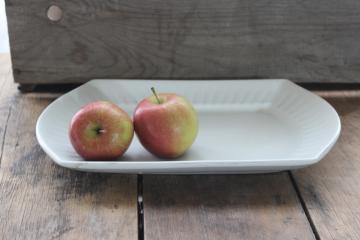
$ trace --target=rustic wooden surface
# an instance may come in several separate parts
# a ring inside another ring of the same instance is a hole
[[[105,0],[70,1],[52,0],[6,0],[6,4],[14,69],[15,81],[23,83],[83,82],[93,78],[253,78],[287,78],[295,81],[308,82],[359,82],[360,66],[359,44],[360,40],[360,2],[356,0],[325,0],[309,1],[287,0],[222,0],[173,0],[161,1],[123,0],[119,1]],[[63,9],[62,19],[54,23],[47,18],[47,10],[52,3]]]
[[[10,71],[5,65],[9,66],[9,61],[5,62],[7,56],[0,55],[0,129],[1,143],[0,188],[0,239],[45,239],[138,239],[137,208],[137,176],[105,174],[85,173],[72,171],[59,167],[52,162],[40,148],[35,138],[35,123],[40,113],[56,96],[52,94],[20,94],[13,83]]]
[[[288,239],[315,239],[307,219],[290,181],[289,174],[285,173],[262,175],[192,176],[144,176],[143,181],[144,221],[144,238],[150,240],[157,239],[200,239]]]
[[[143,176],[138,183],[136,176],[122,175],[82,173],[68,170],[57,166],[47,157],[37,144],[34,132],[35,121],[42,109],[61,93],[36,93],[20,94],[12,80],[8,55],[0,54],[0,239],[177,239],[360,239],[360,221],[358,207],[360,203],[360,150],[360,90],[346,91],[323,91],[317,93],[326,98],[339,112],[342,122],[342,131],[339,141],[326,158],[316,165],[297,171],[263,175],[193,176]],[[138,220],[137,195],[142,199],[144,216]]]
[[[341,117],[342,125],[342,131],[338,142],[328,156],[319,163],[311,167],[292,172],[294,177],[312,220],[321,239],[344,239],[353,240],[360,239],[360,212],[359,208],[360,204],[360,90],[356,91],[352,91],[329,93],[319,93],[324,97],[333,105]]]

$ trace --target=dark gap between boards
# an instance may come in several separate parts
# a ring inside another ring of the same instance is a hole
[[[137,202],[138,220],[138,240],[144,240],[144,217],[143,198],[143,176],[141,175],[137,175]]]
[[[295,190],[297,196],[303,209],[307,219],[310,225],[312,231],[316,240],[321,240],[320,236],[312,219],[308,209],[304,200],[302,196],[301,195],[298,185],[291,171],[288,171],[288,174],[291,182]]]

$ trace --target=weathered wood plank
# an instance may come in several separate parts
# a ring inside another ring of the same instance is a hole
[[[196,240],[207,239],[314,239],[313,233],[295,193],[287,173],[280,173],[271,175],[205,176],[144,176],[143,182],[144,220],[144,235],[146,240],[159,239],[192,239]]]
[[[342,126],[342,130],[340,138],[332,151],[319,163],[311,167],[300,170],[294,171],[293,175],[309,213],[321,239],[360,239],[360,216],[359,212],[360,200],[360,95],[360,90],[355,91],[339,92],[323,92],[319,94],[324,96],[335,108],[341,116]]]
[[[11,111],[11,103],[12,99],[16,93],[16,88],[12,81],[12,76],[10,56],[11,55],[2,53],[0,56],[0,167],[3,153],[5,135],[7,131],[7,127]]]
[[[272,1],[264,0],[253,1],[249,0],[186,0],[182,1],[172,0],[163,1],[121,0],[54,1],[42,0],[7,0],[6,4],[15,77],[16,82],[27,83],[81,82],[94,78],[164,78],[168,79],[181,78],[284,78],[305,82],[359,82],[360,64],[359,46],[360,36],[360,2],[356,0],[321,0],[313,1],[279,0]],[[52,3],[63,9],[63,15],[61,21],[51,22],[46,15],[46,11]]]
[[[0,239],[133,239],[137,239],[137,183],[136,176],[130,176],[107,174],[86,173],[71,171],[57,166],[46,156],[37,143],[35,136],[35,125],[38,115],[55,97],[51,94],[23,94],[15,93],[11,99],[11,110],[7,124],[7,129],[4,139],[0,172]],[[3,107],[3,91],[1,91],[0,100]],[[12,79],[7,78],[7,81],[14,85]],[[0,120],[4,124],[3,116]]]

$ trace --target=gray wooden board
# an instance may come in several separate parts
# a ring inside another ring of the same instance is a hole
[[[288,173],[284,173],[261,175],[231,175],[223,176],[219,175],[211,176],[204,175],[192,176],[163,176],[155,175],[143,177],[144,240],[163,239],[186,239],[190,240],[215,239],[296,239],[300,240],[315,239],[311,228],[298,199],[289,178]]]
[[[210,0],[170,0],[166,1],[116,0],[51,1],[45,0],[6,0],[12,57],[14,68],[15,81],[22,83],[58,83],[83,82],[93,78],[153,78],[170,79],[239,78],[287,78],[295,81],[308,82],[359,82],[360,66],[360,0],[319,0],[315,1],[281,0],[270,1],[266,0],[226,0],[222,1]],[[51,22],[46,15],[48,7],[54,3],[63,9],[63,18],[57,22]]]
[[[313,229],[321,239],[359,239],[360,225],[357,207],[360,203],[359,181],[360,91],[332,91],[318,93],[331,103],[340,114],[342,123],[342,131],[339,141],[326,158],[314,166],[292,172],[298,191],[298,197],[286,173],[262,175],[224,176],[144,176],[143,187],[145,239],[274,239],[313,239],[314,236],[298,198],[300,196],[309,218],[313,224]],[[21,94],[17,91],[10,72],[9,55],[0,54],[0,214],[0,239],[97,239],[101,238],[114,239],[136,239],[138,232],[136,198],[137,186],[135,177],[110,174],[80,173],[57,167],[37,145],[34,133],[34,126],[38,115],[58,94],[47,93]]]
[[[0,65],[0,147],[0,239],[4,240],[23,239],[64,239],[68,240],[93,239],[126,239],[133,240],[138,239],[137,204],[137,177],[132,175],[126,175],[87,173],[73,171],[55,165],[47,155],[42,151],[35,138],[35,123],[41,111],[57,96],[53,94],[21,94],[17,91],[11,75],[3,71]],[[3,63],[4,55],[0,55],[0,63]]]

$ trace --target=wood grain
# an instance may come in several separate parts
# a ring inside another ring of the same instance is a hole
[[[192,239],[196,240],[209,239],[314,239],[313,233],[308,222],[286,172],[278,174],[258,175],[208,176],[204,175],[192,176],[144,176],[143,182],[144,226],[144,235],[146,240],[159,239]]]
[[[87,173],[72,171],[59,167],[52,162],[41,149],[35,138],[35,125],[37,118],[41,112],[57,95],[51,94],[21,94],[17,92],[12,78],[3,78],[1,84],[6,84],[6,88],[2,87],[0,94],[1,114],[0,119],[2,128],[6,127],[6,131],[2,130],[2,143],[0,177],[0,239],[131,239],[137,239],[137,183],[136,176],[130,176],[107,174]]]
[[[3,150],[5,142],[5,136],[7,131],[7,127],[11,111],[11,102],[13,97],[16,93],[16,89],[14,84],[12,82],[12,76],[10,56],[11,55],[2,53],[0,56],[0,167],[3,154]]]
[[[210,0],[171,0],[165,1],[117,0],[55,1],[41,0],[7,0],[6,4],[15,79],[19,83],[56,83],[83,82],[93,78],[160,78],[164,79],[243,78],[286,78],[300,82],[359,82],[360,64],[359,46],[360,36],[360,2],[355,0],[320,0],[314,1],[280,0],[271,1],[267,0],[226,0],[222,1]],[[63,9],[63,16],[60,21],[52,22],[46,16],[47,10],[52,3]]]
[[[55,166],[37,145],[34,133],[35,122],[41,110],[59,95],[46,93],[20,94],[13,83],[9,63],[9,55],[0,54],[0,226],[0,239],[137,239],[136,182],[135,176],[128,176],[74,172]],[[286,172],[266,175],[218,176],[144,176],[143,187],[145,239],[315,239]],[[320,239],[360,239],[360,222],[358,208],[360,201],[359,181],[360,177],[360,150],[360,90],[348,91],[317,92],[330,102],[340,114],[342,123],[342,132],[338,143],[325,159],[312,167],[291,172],[302,201]]]
[[[333,150],[319,163],[311,167],[301,170],[294,171],[293,175],[311,218],[321,239],[347,239],[351,240],[360,239],[360,216],[359,212],[360,200],[360,95],[360,90],[340,92],[319,92],[319,94],[325,97],[335,108],[341,116],[342,127],[342,131],[339,139]]]

